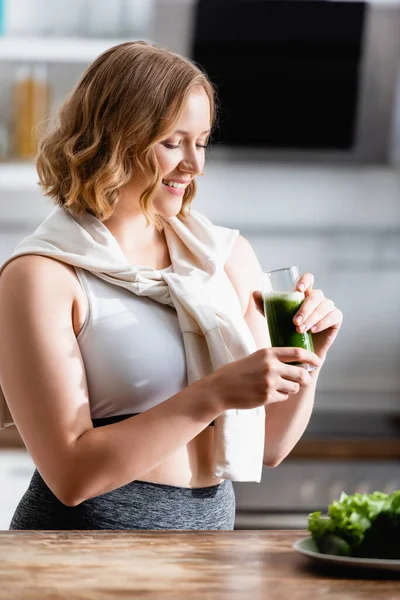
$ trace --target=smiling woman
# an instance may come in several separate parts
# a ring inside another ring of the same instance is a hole
[[[210,101],[208,95],[203,88],[199,86],[190,93],[182,107],[179,117],[175,125],[176,129],[168,134],[166,139],[156,145],[155,153],[158,163],[163,185],[166,193],[178,198],[184,198],[187,188],[196,176],[202,173],[205,161],[205,150],[210,129]],[[166,216],[175,216],[181,209],[180,205],[165,204],[167,197],[156,195],[153,202],[154,207],[158,214]]]
[[[214,91],[206,76],[188,60],[164,49],[141,42],[129,42],[112,48],[100,55],[86,71],[74,92],[61,109],[58,127],[42,139],[37,164],[39,178],[45,192],[73,214],[82,215],[88,210],[102,221],[110,216],[125,184],[135,182],[141,186],[140,195],[141,206],[149,222],[153,220],[162,227],[152,206],[153,192],[158,186],[162,176],[157,159],[157,150],[162,143],[165,148],[186,147],[185,161],[191,166],[190,143],[195,137],[196,148],[205,147],[205,139],[214,121]],[[195,183],[187,175],[185,179],[188,185],[183,198],[183,207],[190,202],[195,192]],[[194,94],[200,98],[192,100],[187,108],[187,98]],[[186,112],[181,121],[177,122],[184,105]],[[205,161],[199,157],[194,166]],[[196,113],[198,104],[201,112]]]
[[[238,231],[216,226],[190,207],[196,191],[195,178],[203,172],[206,145],[214,124],[214,91],[206,75],[193,62],[165,49],[142,42],[130,42],[109,49],[91,64],[62,108],[56,126],[41,141],[37,167],[43,191],[54,199],[56,207],[34,233],[23,240],[0,270],[0,382],[11,415],[37,468],[9,526],[13,529],[233,529],[236,501],[231,481],[260,481],[263,464],[274,467],[289,453],[305,429],[312,407],[319,368],[311,374],[287,363],[298,361],[320,367],[341,323],[341,314],[313,288],[313,276],[305,273],[297,284],[305,286],[307,324],[319,324],[318,352],[287,348],[269,348],[268,328],[256,293],[261,270],[253,251]],[[0,394],[0,428],[4,405]],[[266,410],[268,427],[265,441]]]

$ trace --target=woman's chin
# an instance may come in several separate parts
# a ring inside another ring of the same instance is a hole
[[[176,202],[171,202],[167,205],[163,205],[159,206],[156,207],[157,212],[161,217],[166,218],[171,218],[177,216],[180,212],[182,208],[182,201],[180,200]]]

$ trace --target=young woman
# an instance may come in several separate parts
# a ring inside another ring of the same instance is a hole
[[[10,413],[37,468],[11,522],[10,529],[233,529],[235,510],[234,490],[229,476],[215,475],[215,420],[230,412],[261,410],[266,434],[260,463],[273,468],[281,462],[301,437],[311,415],[319,371],[342,323],[342,313],[314,287],[311,273],[302,274],[297,287],[306,294],[296,322],[298,331],[313,330],[315,353],[293,348],[270,348],[268,330],[261,306],[259,288],[261,268],[249,243],[235,231],[217,227],[189,208],[195,194],[195,178],[203,173],[206,146],[214,123],[214,91],[208,79],[192,62],[167,50],[141,42],[131,42],[109,49],[92,63],[61,110],[57,127],[42,139],[37,164],[42,189],[57,202],[50,216],[5,264],[0,277],[0,382]],[[312,373],[288,363],[298,360],[316,367]],[[246,339],[246,330],[251,338],[237,350],[237,340]],[[213,325],[202,331],[207,320]]]

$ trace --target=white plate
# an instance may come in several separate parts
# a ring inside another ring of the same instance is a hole
[[[312,559],[328,564],[340,565],[346,567],[376,569],[382,569],[396,571],[400,571],[400,560],[379,559],[369,558],[361,558],[349,557],[326,554],[319,552],[315,543],[310,536],[296,541],[293,545],[294,550]]]

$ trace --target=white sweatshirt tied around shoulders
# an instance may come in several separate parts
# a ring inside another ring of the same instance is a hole
[[[140,296],[146,296],[176,309],[185,347],[188,385],[193,383],[232,361],[243,358],[256,350],[255,342],[243,317],[239,300],[224,267],[239,231],[213,225],[205,216],[192,210],[185,215],[165,219],[165,235],[171,259],[171,269],[158,270],[150,267],[133,265],[128,262],[115,238],[102,222],[90,214],[80,217],[74,217],[64,209],[56,206],[35,232],[19,244],[12,255],[2,266],[0,271],[18,255],[37,254],[54,258],[67,264],[85,269],[102,279]],[[261,481],[264,445],[265,417],[264,407],[244,410],[229,409],[215,420],[215,430],[213,477],[235,481]],[[0,429],[14,423],[0,387]]]

